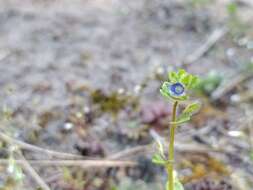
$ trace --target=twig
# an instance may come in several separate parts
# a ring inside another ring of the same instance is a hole
[[[196,61],[200,58],[218,41],[228,32],[228,29],[226,27],[222,27],[222,28],[217,29],[212,32],[209,36],[205,43],[197,49],[194,52],[187,56],[186,57],[183,62],[184,62],[184,65],[187,65],[192,63]]]
[[[125,161],[107,160],[28,160],[26,161],[33,165],[44,166],[76,166],[81,167],[86,169],[89,168],[97,168],[116,167],[133,167],[137,165],[137,162],[131,161]],[[6,159],[0,159],[0,164],[8,164],[8,160]],[[16,162],[17,163],[22,165],[27,164],[23,161],[25,160],[15,160]]]
[[[152,143],[150,144],[138,146],[121,151],[114,154],[108,157],[108,159],[121,159],[129,157],[134,155],[135,156],[142,153],[153,152],[155,151],[153,147],[154,143]],[[202,145],[194,143],[187,144],[177,143],[176,141],[175,145],[175,149],[180,152],[194,152],[196,153],[201,152],[199,153],[208,152],[223,152],[225,151],[221,148],[216,148]],[[167,148],[168,145],[160,135],[154,130],[150,130],[150,135],[155,139],[153,140],[157,140],[161,141]]]
[[[235,77],[231,79],[230,80],[230,81],[225,83],[218,88],[213,92],[211,96],[212,100],[218,100],[226,94],[228,93],[241,83],[250,78],[253,77],[253,73],[248,73],[242,72],[242,73],[235,75]]]
[[[30,174],[30,175],[38,184],[43,190],[50,190],[50,188],[37,173],[25,158],[22,154],[23,153],[18,154],[20,155],[21,159],[22,160],[18,161],[23,163],[21,164],[26,172]]]
[[[140,154],[147,153],[151,153],[155,151],[152,147],[154,145],[152,142],[151,144],[133,147],[134,148],[129,148],[120,152],[117,153],[107,158],[112,159],[121,159],[133,156],[136,156]],[[200,153],[207,152],[224,152],[224,150],[220,148],[221,149],[209,147],[194,143],[186,144],[175,143],[175,147],[176,151],[182,152]],[[169,145],[166,143],[164,143],[165,147],[166,147]]]
[[[10,137],[2,132],[0,132],[0,139],[7,142],[11,144],[15,144],[19,146],[22,149],[26,149],[31,151],[45,153],[49,155],[64,159],[72,159],[83,158],[82,156],[68,153],[59,152],[46,149],[42,148],[26,143],[19,140],[13,139],[15,138]]]
[[[51,184],[51,183],[56,181],[63,176],[63,172],[58,172],[54,174],[53,175],[48,177],[48,178],[45,179],[45,182],[49,183],[47,184]]]
[[[127,156],[139,154],[141,152],[147,152],[151,150],[152,148],[151,149],[152,144],[148,144],[150,145],[144,145],[138,146],[131,148],[127,148],[129,149],[124,150],[112,155],[113,156],[109,156],[108,159],[115,159],[126,158]]]

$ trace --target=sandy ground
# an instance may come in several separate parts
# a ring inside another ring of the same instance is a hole
[[[135,92],[136,87],[156,71],[176,68],[181,66],[186,57],[191,54],[206,41],[213,31],[224,26],[227,16],[223,1],[217,1],[209,6],[194,10],[183,1],[172,1],[165,2],[161,1],[133,0],[126,1],[112,0],[98,0],[48,1],[37,0],[7,1],[1,0],[0,8],[0,104],[10,106],[15,112],[10,129],[26,141],[50,148],[70,152],[77,152],[73,147],[79,140],[77,134],[71,134],[63,139],[62,134],[58,134],[72,110],[78,110],[82,112],[90,106],[90,95],[85,89],[100,89],[107,93],[123,89],[131,94]],[[251,58],[253,50],[236,49],[231,39],[227,36],[220,40],[214,48],[194,63],[188,66],[188,70],[203,76],[211,70],[215,70],[222,74],[232,75],[240,68],[240,64]],[[141,102],[153,101],[159,99],[157,91],[161,81],[151,81],[143,91]],[[92,131],[102,138],[107,139],[101,130],[109,127],[112,121],[107,115],[94,120]],[[41,116],[50,111],[52,117],[40,135],[39,141],[35,142],[30,139],[29,132],[42,128],[38,125]],[[228,122],[236,126],[238,119],[244,114],[236,114],[241,108],[230,107],[229,112],[233,116]],[[117,142],[111,144],[105,139],[105,145],[109,147],[109,152],[116,152]],[[241,7],[248,13],[251,9],[249,5]],[[250,14],[243,14],[247,20]]]

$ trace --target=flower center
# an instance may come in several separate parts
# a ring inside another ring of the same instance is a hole
[[[180,83],[174,83],[176,84],[172,84],[170,87],[170,90],[173,94],[178,96],[183,94],[184,92],[184,86]]]

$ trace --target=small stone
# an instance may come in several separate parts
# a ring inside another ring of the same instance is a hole
[[[228,135],[232,137],[240,137],[244,136],[243,132],[242,131],[232,130],[230,131],[228,131]]]
[[[142,88],[141,85],[136,85],[134,88],[134,92],[135,94],[139,94]]]
[[[73,123],[68,122],[64,124],[63,129],[65,132],[68,132],[72,130],[74,126]]]

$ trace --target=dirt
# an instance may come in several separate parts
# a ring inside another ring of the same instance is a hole
[[[183,66],[184,59],[201,46],[215,29],[220,28],[228,23],[229,18],[224,1],[215,1],[202,6],[193,7],[189,2],[176,0],[166,1],[131,0],[127,1],[111,0],[33,1],[1,0],[0,8],[0,103],[9,107],[13,113],[12,122],[3,128],[21,140],[42,147],[54,150],[80,154],[87,156],[99,158],[106,157],[123,149],[149,143],[153,141],[149,131],[158,119],[159,126],[153,127],[163,136],[167,135],[163,120],[160,121],[160,115],[167,117],[170,111],[163,110],[157,113],[149,113],[143,117],[149,122],[151,116],[152,122],[143,123],[142,118],[143,109],[147,109],[158,102],[162,109],[167,106],[158,93],[162,78],[166,75],[166,71],[180,67],[184,67],[190,72],[203,76],[212,70],[220,74],[226,79],[238,72],[252,59],[252,49],[237,44],[244,36],[252,40],[252,29],[248,29],[241,35],[234,37],[231,32],[227,34],[214,45],[210,50],[191,65]],[[244,125],[246,104],[248,110],[252,112],[252,102],[247,102],[243,104],[232,104],[230,97],[246,89],[252,92],[252,81],[249,80],[225,96],[225,103],[220,104],[216,102],[201,114],[200,120],[181,128],[178,134],[184,136],[189,132],[190,136],[183,139],[183,141],[192,140],[192,133],[209,127],[213,130],[203,135],[214,135],[206,139],[208,144],[219,146],[225,145],[234,156],[229,157],[226,153],[213,156],[226,161],[225,165],[234,171],[238,171],[243,167],[245,179],[249,180],[253,170],[252,162],[248,161],[247,157],[250,146],[246,138],[242,142],[237,137],[230,145],[227,130],[236,130],[238,125]],[[105,94],[103,101],[109,106],[119,99],[110,99],[113,93],[119,93],[121,103],[124,98],[128,98],[127,105],[122,104],[116,114],[104,110],[92,100],[92,95],[97,89]],[[142,179],[152,177],[154,182],[157,177],[161,183],[165,180],[158,175],[163,175],[150,162],[148,169],[138,169],[133,172],[132,178]],[[244,0],[239,7],[239,15],[244,19],[249,20],[251,7]],[[40,170],[42,177],[55,175],[51,168]],[[229,175],[224,177],[214,170],[216,178],[223,180],[228,178],[229,184],[233,178]],[[82,189],[109,189],[108,184],[100,187],[86,187]],[[33,158],[44,158],[46,155],[35,155],[30,153],[26,155]],[[149,162],[151,155],[144,155],[143,161]],[[150,176],[144,178],[143,171],[150,171]],[[241,156],[234,161],[239,147]],[[225,119],[220,117],[219,111],[226,113]],[[53,189],[71,189],[60,185]],[[246,24],[250,26],[250,19]],[[135,108],[133,101],[137,101]],[[240,160],[245,157],[246,161]],[[110,174],[108,178],[114,176]]]

